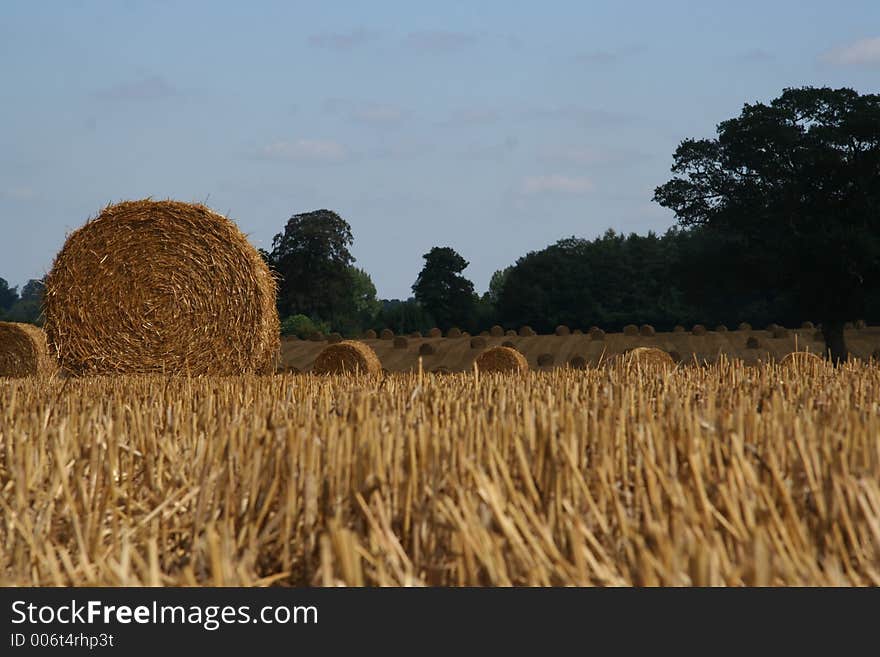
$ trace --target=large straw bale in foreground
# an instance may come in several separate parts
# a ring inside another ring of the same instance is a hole
[[[614,359],[625,367],[654,368],[666,368],[671,369],[675,367],[675,362],[671,356],[666,352],[660,349],[649,347],[639,347],[626,352]]]
[[[200,204],[145,200],[113,204],[68,237],[47,279],[45,297],[46,335],[63,368],[73,374],[110,373],[233,374],[274,372],[279,352],[279,321],[275,305],[276,283],[264,261],[233,222]]]
[[[43,330],[33,325],[7,322],[0,322],[0,377],[18,378],[32,376],[48,375],[54,372],[56,368],[55,360],[49,353],[46,336]]]
[[[360,374],[373,375],[381,373],[382,365],[372,348],[362,342],[354,341],[344,341],[325,347],[314,360],[313,372],[317,374]]]
[[[488,349],[480,354],[475,361],[479,371],[484,372],[526,372],[529,368],[526,358],[514,348],[502,346],[496,346]]]

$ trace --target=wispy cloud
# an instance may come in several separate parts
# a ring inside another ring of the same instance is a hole
[[[437,53],[456,52],[474,45],[478,42],[479,37],[471,33],[437,30],[427,30],[409,33],[404,42],[405,46],[416,51]]]
[[[0,198],[2,198],[13,201],[30,201],[36,199],[37,195],[35,191],[31,187],[25,186],[13,186],[0,190]]]
[[[117,101],[150,101],[164,99],[180,95],[179,90],[162,76],[148,76],[134,81],[118,83],[107,88],[98,91],[96,95],[101,99]]]
[[[844,66],[869,66],[873,67],[880,66],[880,37],[862,39],[830,50],[820,56],[820,60],[826,63]]]
[[[339,51],[349,51],[378,40],[380,34],[375,31],[362,28],[358,28],[348,32],[326,33],[311,35],[308,39],[308,44],[313,47]]]
[[[594,190],[594,183],[587,177],[576,177],[559,174],[533,176],[524,178],[519,190],[526,195],[551,194],[581,195]]]
[[[308,162],[339,163],[347,160],[350,154],[347,148],[341,143],[331,140],[309,139],[299,139],[293,141],[279,140],[266,145],[258,151],[257,157],[261,159],[286,160]]]
[[[362,102],[344,98],[329,98],[323,102],[322,107],[324,113],[342,115],[352,121],[370,124],[383,124],[387,125],[400,123],[407,118],[409,112],[397,106],[383,103]]]

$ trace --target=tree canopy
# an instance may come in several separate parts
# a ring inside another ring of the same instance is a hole
[[[845,321],[865,312],[866,294],[877,284],[880,266],[880,95],[861,95],[854,90],[806,87],[786,90],[769,104],[746,104],[739,116],[719,123],[716,139],[686,139],[676,148],[672,170],[676,176],[655,190],[654,201],[673,210],[682,227],[701,227],[738,256],[727,261],[729,279],[739,281],[741,289],[787,292],[803,315],[821,319],[827,347],[835,360],[847,357],[842,328]]]
[[[444,330],[454,326],[470,326],[473,320],[475,297],[473,283],[463,276],[461,272],[470,264],[451,247],[434,247],[423,256],[425,264],[412,288],[416,300],[436,321],[439,327]]]

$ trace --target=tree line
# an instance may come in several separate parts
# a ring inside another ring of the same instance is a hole
[[[775,323],[796,327],[806,319],[820,324],[832,359],[845,359],[844,324],[857,318],[880,322],[880,96],[847,89],[791,88],[769,103],[745,104],[740,115],[718,124],[716,138],[684,139],[673,153],[672,178],[656,188],[653,201],[674,211],[678,224],[663,234],[626,235],[610,230],[592,240],[572,236],[527,254],[492,276],[487,292],[479,296],[463,273],[469,262],[449,246],[435,246],[427,252],[408,299],[379,299],[369,273],[357,267],[350,250],[354,240],[350,223],[329,209],[293,214],[262,256],[279,280],[278,305],[284,334],[306,337],[317,332],[357,336],[369,329],[389,328],[400,334],[454,326],[473,332],[498,324],[510,329],[526,325],[547,333],[559,324],[583,328],[595,325],[615,331],[626,324],[651,324],[660,331],[681,323],[735,326],[744,320],[758,326]],[[32,280],[19,295],[0,279],[0,311],[10,318],[26,316],[40,283]]]

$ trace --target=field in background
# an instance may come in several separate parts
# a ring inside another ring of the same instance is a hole
[[[669,352],[675,351],[686,362],[715,362],[721,354],[752,364],[774,360],[779,361],[788,353],[797,350],[823,354],[825,342],[815,339],[815,329],[788,330],[788,337],[774,339],[769,331],[761,330],[714,332],[699,336],[688,333],[658,333],[653,337],[627,336],[622,333],[608,333],[603,341],[592,341],[589,335],[510,337],[486,338],[488,346],[497,346],[507,341],[513,342],[524,355],[533,369],[549,369],[538,365],[538,357],[546,353],[553,357],[552,367],[564,367],[573,356],[580,356],[595,366],[600,360],[636,347],[656,347]],[[407,349],[395,348],[392,340],[362,340],[373,348],[386,370],[399,372],[418,371],[419,346],[429,342],[437,353],[423,357],[423,368],[429,372],[441,367],[453,371],[469,371],[480,350],[471,348],[469,337],[458,338],[407,338]],[[282,338],[282,367],[295,369],[302,372],[309,371],[315,358],[327,343]],[[880,346],[880,326],[846,331],[847,344],[853,356],[867,361]],[[760,346],[755,349],[746,348],[748,337],[756,337]]]
[[[880,584],[880,368],[855,362],[834,370],[821,364],[808,371],[771,366],[753,367],[722,361],[709,367],[682,367],[670,372],[614,368],[533,372],[523,376],[393,374],[377,378],[300,375],[200,379],[140,377],[0,381],[0,585],[386,585],[790,585]],[[521,338],[565,345],[574,338]]]

